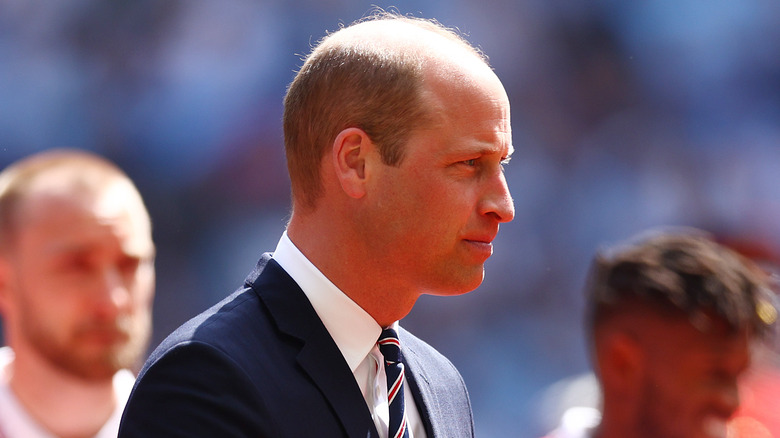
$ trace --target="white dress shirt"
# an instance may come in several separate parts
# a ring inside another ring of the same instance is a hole
[[[14,354],[10,347],[1,347],[0,352],[0,438],[57,438],[53,434],[35,421],[18,400],[9,385],[10,375],[9,367],[14,358]],[[121,417],[135,380],[134,375],[128,370],[121,370],[114,375],[113,382],[117,403],[115,410],[111,416],[94,438],[116,438],[118,431]]]
[[[304,292],[352,371],[369,409],[381,438],[386,438],[388,434],[388,420],[387,385],[382,356],[377,344],[382,329],[371,316],[337,287],[305,257],[284,232],[273,254],[273,259],[288,273]],[[404,382],[405,406],[410,438],[426,438],[424,426],[407,381]],[[397,330],[398,322],[392,325]]]
[[[546,438],[588,438],[593,437],[598,426],[601,420],[601,412],[595,408],[589,407],[573,407],[566,410],[563,416],[559,427],[549,434]]]

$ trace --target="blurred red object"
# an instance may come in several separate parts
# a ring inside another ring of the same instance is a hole
[[[740,395],[742,402],[740,407],[730,420],[728,438],[780,438],[780,368],[773,365],[757,365],[755,369],[749,371],[740,384]]]

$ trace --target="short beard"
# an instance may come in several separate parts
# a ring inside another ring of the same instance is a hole
[[[30,342],[42,357],[55,367],[77,378],[92,382],[110,380],[119,369],[135,368],[146,349],[151,331],[150,317],[135,316],[119,318],[115,324],[108,325],[92,323],[81,326],[65,342],[47,335],[40,327],[26,327],[27,336]],[[80,349],[81,338],[102,331],[121,337],[116,342],[95,353],[87,353]]]

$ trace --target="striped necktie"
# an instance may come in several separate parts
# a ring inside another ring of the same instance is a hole
[[[408,438],[409,434],[404,408],[404,390],[405,370],[400,349],[400,342],[396,332],[391,328],[383,330],[378,341],[379,348],[385,360],[385,370],[387,378],[388,388],[389,424],[388,438]]]

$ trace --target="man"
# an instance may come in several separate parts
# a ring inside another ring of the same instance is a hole
[[[151,308],[154,290],[153,246],[149,216],[136,188],[124,173],[106,160],[86,152],[59,150],[37,154],[11,165],[0,174],[0,309],[7,346],[0,349],[0,438],[67,437],[116,437],[124,404],[135,381],[130,369],[139,366],[146,349],[151,330]]]
[[[422,294],[452,295],[468,292],[482,283],[484,262],[490,255],[499,224],[513,219],[514,209],[501,167],[512,152],[508,100],[502,85],[482,56],[454,33],[430,21],[380,13],[329,35],[312,51],[289,88],[285,101],[285,142],[292,187],[293,210],[290,222],[273,255],[264,255],[242,289],[173,333],[151,356],[141,373],[122,420],[119,437],[388,437],[473,437],[473,422],[466,387],[453,365],[429,346],[397,326]],[[401,358],[385,348],[400,345]],[[400,344],[392,334],[387,327],[399,332]]]
[[[601,419],[587,412],[587,408],[576,408],[564,416],[564,425],[550,437],[638,438],[649,437],[679,438],[726,437],[729,418],[739,406],[738,379],[749,366],[751,343],[765,335],[776,317],[765,275],[751,261],[716,243],[701,231],[655,233],[596,257],[586,293],[587,305],[587,323],[591,337],[594,368],[602,393]]]

